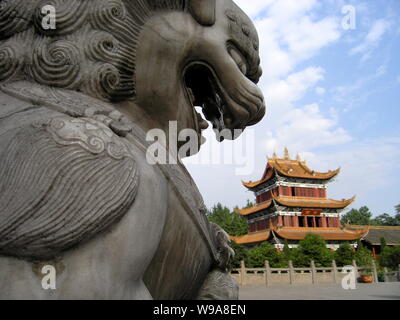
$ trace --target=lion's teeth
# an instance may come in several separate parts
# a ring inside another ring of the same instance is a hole
[[[195,106],[194,108],[198,114],[201,114],[202,110],[203,110],[202,107],[198,106]]]
[[[190,101],[193,106],[195,105],[195,97],[193,92],[191,88],[187,88],[187,89],[189,96]]]
[[[196,113],[199,126],[200,129],[203,130],[207,129],[209,126],[208,122],[203,118],[201,113],[198,111],[203,109],[200,107],[196,107]]]
[[[231,125],[233,121],[231,117],[230,116],[226,116],[224,120],[226,126],[230,126]]]
[[[216,93],[216,103],[218,107],[220,107],[222,102],[222,100],[218,93]]]

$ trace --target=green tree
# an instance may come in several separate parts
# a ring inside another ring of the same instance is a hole
[[[247,234],[248,230],[248,226],[247,222],[243,217],[238,214],[234,212],[230,214],[232,218],[231,223],[231,235],[236,236],[244,235]]]
[[[245,246],[238,244],[233,241],[230,242],[230,247],[235,251],[235,255],[233,260],[230,263],[228,267],[229,269],[236,268],[240,268],[240,264],[242,260],[246,260],[247,254],[247,250],[248,250]]]
[[[400,246],[396,246],[392,247],[386,246],[382,253],[381,252],[380,261],[380,265],[384,267],[387,267],[393,270],[397,270],[399,265],[400,265]]]
[[[332,255],[330,251],[326,246],[326,242],[319,236],[315,234],[309,233],[304,239],[299,242],[298,250],[293,250],[293,258],[295,266],[303,267],[309,267],[312,259],[317,267],[326,267],[331,265]]]
[[[380,240],[380,252],[382,253],[387,245],[386,242],[385,238],[383,237],[381,237]]]
[[[395,218],[395,224],[396,226],[400,226],[400,204],[396,205],[395,208],[396,214],[394,218]]]
[[[288,241],[286,238],[284,241],[283,253],[288,260],[290,255],[290,250],[289,246]]]
[[[231,212],[230,209],[220,203],[216,204],[218,205],[214,205],[208,213],[208,217],[209,221],[218,224],[222,228],[230,235],[234,236],[238,236],[243,235],[247,233],[248,229],[247,223],[245,219],[235,212]]]
[[[396,205],[395,208],[396,214],[393,216],[390,215],[386,213],[384,213],[378,216],[371,220],[371,225],[386,226],[400,226],[400,204],[398,205]]]
[[[389,214],[385,213],[378,216],[371,220],[371,225],[386,226],[395,226],[400,225],[400,214],[396,214],[395,216],[390,216]]]
[[[361,244],[357,249],[355,256],[355,259],[358,266],[363,267],[370,267],[372,266],[373,258],[372,253],[369,249],[365,247]]]
[[[247,198],[247,202],[245,207],[243,208],[249,208],[254,206],[254,203],[248,199]]]
[[[259,245],[252,248],[247,251],[247,256],[245,261],[247,266],[251,268],[264,267],[266,259],[269,261],[271,267],[286,267],[283,255],[281,253],[277,252],[276,248],[267,242],[264,242]]]
[[[353,209],[348,212],[342,216],[342,223],[348,224],[359,225],[369,225],[371,224],[371,220],[372,214],[369,209],[368,207],[364,206],[359,209]]]
[[[310,265],[309,260],[306,260],[306,259],[303,254],[298,247],[296,248],[294,248],[290,249],[289,255],[290,259],[288,260],[292,260],[294,267],[309,267]]]
[[[334,258],[338,266],[340,266],[351,265],[353,260],[355,259],[355,253],[349,243],[341,243],[339,247],[334,253]]]

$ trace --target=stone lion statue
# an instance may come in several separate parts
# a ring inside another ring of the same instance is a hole
[[[201,131],[211,122],[216,130],[243,129],[260,121],[266,112],[263,96],[256,84],[261,75],[257,32],[249,18],[230,0],[1,0],[0,5],[0,299],[237,299],[238,287],[225,270],[233,253],[226,233],[216,225],[208,222],[202,198],[192,179],[180,161],[176,164],[149,164],[146,154],[149,145],[145,134],[154,127],[168,132],[169,121],[176,121],[178,129],[194,129],[201,140]],[[43,287],[45,265],[54,267],[55,281],[54,288]],[[55,28],[45,26],[48,19],[55,19]],[[196,111],[195,106],[201,106],[206,120]]]

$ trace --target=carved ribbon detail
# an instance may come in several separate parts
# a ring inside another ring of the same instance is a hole
[[[118,136],[115,135],[106,125],[99,121],[89,118],[80,118],[59,117],[51,119],[47,129],[52,135],[56,142],[63,145],[77,145],[94,154],[98,154],[105,152],[114,159],[121,159],[125,157],[132,157],[132,156],[128,149]],[[106,116],[96,116],[100,119],[102,117],[104,121]]]

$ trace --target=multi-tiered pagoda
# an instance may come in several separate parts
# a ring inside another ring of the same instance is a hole
[[[312,170],[297,156],[296,160],[290,159],[288,151],[286,148],[284,158],[277,158],[276,154],[269,159],[263,175],[259,181],[251,182],[243,182],[243,185],[255,194],[256,202],[254,206],[237,211],[248,220],[249,231],[247,235],[232,238],[236,243],[253,245],[264,241],[268,241],[274,244],[276,248],[282,249],[286,238],[290,247],[296,247],[299,240],[303,239],[307,233],[315,233],[325,239],[329,248],[335,250],[341,242],[346,241],[352,243],[355,247],[356,240],[365,235],[366,230],[348,230],[342,227],[340,221],[340,213],[354,201],[354,197],[350,199],[335,200],[327,198],[327,186],[339,173],[340,169],[323,173]]]

